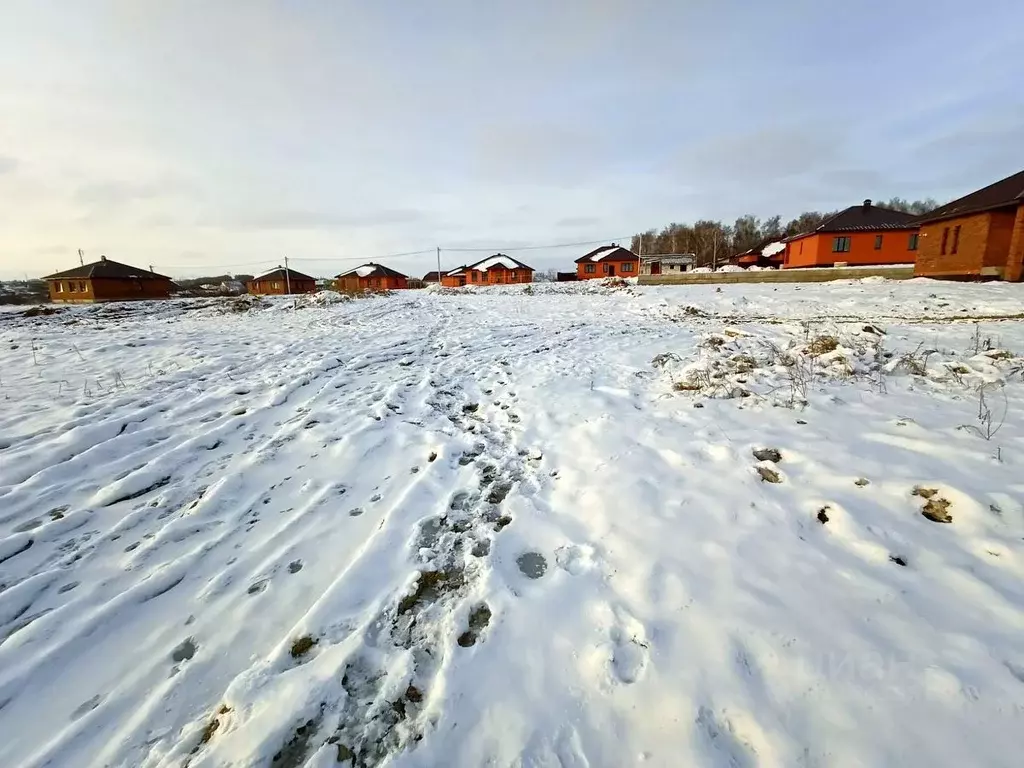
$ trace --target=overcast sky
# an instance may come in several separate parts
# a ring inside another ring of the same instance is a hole
[[[287,254],[298,269],[324,276],[388,254],[449,246],[494,248],[615,238],[675,221],[835,209],[871,198],[952,198],[1024,168],[1024,85],[1021,80],[1024,3],[1019,0],[776,0],[770,3],[715,0],[459,1],[220,0],[1,0],[0,5],[0,278],[40,274],[77,265],[77,249],[180,276],[224,271],[251,272],[277,264]],[[587,248],[512,253],[540,268],[569,264]],[[417,275],[433,266],[433,255],[381,259],[401,271]],[[447,267],[485,255],[448,252],[442,254]]]

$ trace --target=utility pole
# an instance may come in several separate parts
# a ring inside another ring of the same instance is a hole
[[[437,262],[437,276],[438,284],[441,285],[441,250],[439,246],[436,248]]]
[[[286,289],[288,294],[291,295],[290,284],[290,271],[288,267],[288,257],[286,256],[284,260],[285,262]]]
[[[713,243],[713,252],[712,265],[713,271],[717,271],[717,255],[718,233],[717,227],[714,232]]]
[[[78,253],[81,267],[82,266],[84,266],[84,253],[82,249],[78,249]]]

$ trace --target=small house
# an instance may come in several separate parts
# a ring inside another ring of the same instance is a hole
[[[1022,263],[1024,259],[1024,170],[940,207],[920,217],[920,246],[914,272],[917,276],[965,278],[993,277],[1016,282],[1022,280]]]
[[[866,265],[909,264],[914,262],[918,245],[918,224],[916,215],[873,205],[868,198],[860,205],[849,207],[826,220],[813,231],[796,235],[786,239],[783,268],[820,267],[831,267],[837,264]]]
[[[613,243],[596,249],[575,260],[577,267],[577,277],[581,280],[601,278],[610,276],[633,277],[639,273],[640,263],[640,258],[631,251]]]
[[[694,267],[695,254],[657,254],[641,257],[640,273],[646,275],[679,274],[689,271]]]
[[[441,276],[441,284],[446,287],[458,287],[466,285],[486,285],[528,283],[533,281],[533,268],[509,256],[499,253],[468,266],[463,266],[445,273]]]
[[[374,291],[404,289],[408,288],[408,276],[382,265],[374,263],[368,263],[335,276],[335,288],[340,291]]]
[[[279,267],[274,270],[254,278],[247,283],[247,289],[250,294],[263,295],[278,295],[315,293],[317,289],[316,279],[290,268]]]
[[[170,278],[151,271],[109,260],[103,255],[99,261],[49,275],[43,278],[47,282],[51,301],[81,303],[90,302],[167,299],[175,286]]]

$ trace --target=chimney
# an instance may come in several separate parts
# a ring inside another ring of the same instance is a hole
[[[863,209],[866,213],[872,206],[872,200],[870,199],[865,199],[863,202]]]
[[[101,255],[100,260],[102,262],[106,262],[107,260],[108,259],[104,256],[106,255]]]

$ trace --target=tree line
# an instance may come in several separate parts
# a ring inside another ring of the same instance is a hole
[[[739,217],[732,225],[704,218],[692,224],[671,223],[660,230],[653,229],[632,236],[631,249],[634,253],[653,254],[695,254],[695,266],[714,266],[723,264],[728,258],[748,250],[771,237],[780,239],[804,232],[812,231],[838,212],[807,211],[784,224],[779,214],[764,220],[750,214]],[[909,202],[897,196],[887,201],[876,203],[881,207],[917,214],[923,214],[938,207],[939,203],[931,198]]]

